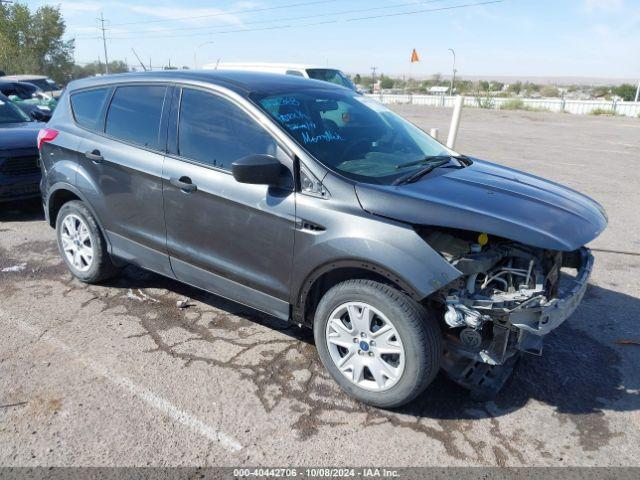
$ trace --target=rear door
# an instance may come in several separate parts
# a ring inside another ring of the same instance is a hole
[[[172,113],[169,131],[169,154],[165,161],[163,188],[168,250],[176,278],[283,318],[289,315],[289,288],[295,224],[295,199],[292,174],[289,188],[280,189],[261,185],[239,184],[231,174],[231,162],[252,154],[269,154],[277,157],[286,165],[292,162],[274,139],[252,116],[248,111],[230,99],[208,91],[185,87],[175,102],[175,117]]]
[[[78,172],[79,182],[101,221],[112,246],[112,253],[130,262],[167,275],[172,275],[166,250],[162,190],[162,172],[166,142],[167,109],[170,102],[172,87],[160,84],[133,84],[113,87],[109,92],[104,115],[87,133],[80,147],[82,167]],[[78,121],[78,110],[79,98],[75,98],[74,113]]]

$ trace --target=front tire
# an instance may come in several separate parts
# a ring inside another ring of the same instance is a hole
[[[92,284],[97,283],[113,276],[117,271],[111,260],[107,250],[107,244],[92,214],[82,201],[74,200],[63,205],[58,213],[56,221],[56,230],[59,249],[62,257],[71,273],[83,282]]]
[[[370,280],[349,280],[334,286],[322,298],[315,313],[314,326],[315,342],[322,362],[334,379],[344,391],[356,399],[377,407],[388,408],[398,407],[412,400],[430,384],[439,370],[442,352],[440,329],[436,322],[421,305],[403,293],[390,286]]]

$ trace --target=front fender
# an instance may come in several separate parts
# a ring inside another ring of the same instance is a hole
[[[459,277],[461,273],[428,245],[410,225],[372,215],[360,210],[343,209],[336,215],[337,211],[329,208],[315,208],[318,201],[298,196],[297,213],[302,218],[313,218],[314,223],[320,225],[323,229],[309,230],[298,228],[296,232],[292,277],[292,305],[298,304],[301,293],[316,278],[331,269],[332,264],[337,268],[346,263],[380,273],[400,285],[417,300],[422,299]]]

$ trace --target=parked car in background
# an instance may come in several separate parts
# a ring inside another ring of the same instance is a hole
[[[51,95],[45,93],[40,89],[31,83],[12,81],[4,81],[0,77],[0,93],[4,95],[35,120],[47,122],[50,119],[57,102]]]
[[[599,235],[608,223],[603,207],[589,197],[547,180],[455,152],[374,100],[333,84],[293,76],[246,72],[167,71],[99,77],[72,82],[39,139],[43,173],[41,187],[47,219],[56,230],[61,255],[74,277],[92,284],[117,273],[117,268],[129,262],[252,307],[279,318],[312,328],[320,359],[336,382],[351,396],[378,407],[396,407],[416,398],[442,369],[459,384],[483,395],[500,389],[521,353],[541,355],[544,337],[572,314],[585,293],[594,258],[584,245]]]
[[[346,74],[337,69],[300,64],[278,63],[253,63],[231,62],[221,62],[217,63],[204,65],[203,69],[214,70],[224,70],[247,71],[284,74],[324,81],[336,84],[350,89],[356,91],[356,87]]]
[[[37,139],[39,131],[45,124],[32,119],[5,96],[0,94],[0,201],[15,200],[39,196],[39,184],[41,176],[38,158]]]
[[[46,93],[50,94],[56,100],[62,95],[62,89],[53,80],[45,76],[39,75],[22,74],[20,75],[11,75],[0,77],[0,80],[7,80],[31,83]]]

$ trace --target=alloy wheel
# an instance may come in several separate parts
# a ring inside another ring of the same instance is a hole
[[[64,219],[62,223],[60,235],[62,249],[67,260],[75,269],[81,272],[89,270],[93,262],[94,254],[93,240],[89,229],[83,219],[74,214],[69,214]]]
[[[405,365],[405,351],[396,327],[384,314],[372,306],[362,302],[348,302],[337,307],[331,314],[326,327],[325,337],[331,358],[336,366],[344,376],[357,386],[372,391],[384,391],[394,386],[401,378]]]

